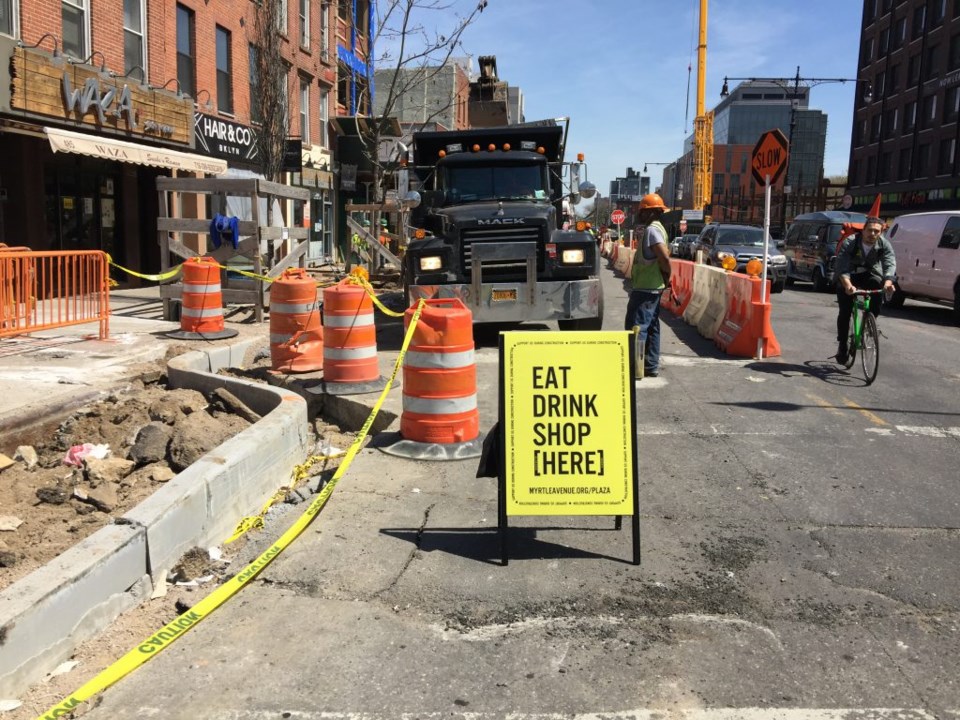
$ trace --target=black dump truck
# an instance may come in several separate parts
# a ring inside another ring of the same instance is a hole
[[[589,198],[595,189],[589,183],[579,184],[580,163],[563,163],[566,127],[552,120],[537,123],[446,132],[424,132],[413,135],[413,160],[421,203],[411,214],[411,235],[404,259],[403,278],[408,300],[459,297],[472,312],[474,323],[506,323],[557,320],[561,329],[600,330],[602,322],[603,296],[599,277],[599,252],[595,238],[564,215],[564,205],[580,193]]]

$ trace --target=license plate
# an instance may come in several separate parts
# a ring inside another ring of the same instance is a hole
[[[492,301],[516,301],[517,297],[517,293],[516,289],[492,289]]]

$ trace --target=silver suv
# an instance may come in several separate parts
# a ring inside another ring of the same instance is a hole
[[[745,272],[746,263],[750,260],[756,258],[762,261],[763,251],[763,229],[755,226],[716,223],[712,223],[702,230],[694,247],[694,258],[699,250],[705,264],[721,267],[723,258],[729,255],[736,260],[735,272]],[[768,252],[767,273],[771,283],[771,293],[781,293],[786,284],[787,258],[777,250],[775,242],[771,239]]]

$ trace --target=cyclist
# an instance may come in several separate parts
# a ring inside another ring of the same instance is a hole
[[[894,289],[893,279],[896,271],[895,253],[890,242],[882,236],[883,222],[879,217],[867,217],[861,234],[852,235],[843,241],[836,258],[835,273],[838,279],[837,292],[838,303],[837,330],[839,343],[836,359],[840,364],[846,363],[848,356],[847,342],[853,303],[853,294],[859,289],[883,289],[889,293]],[[881,305],[880,296],[874,296],[870,303],[870,311],[876,316]]]

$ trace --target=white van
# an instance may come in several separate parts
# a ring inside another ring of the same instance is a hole
[[[944,211],[902,215],[895,219],[887,234],[894,248],[897,266],[897,291],[891,304],[895,306],[902,304],[905,298],[915,298],[945,303],[953,306],[955,316],[960,322],[960,211]]]

